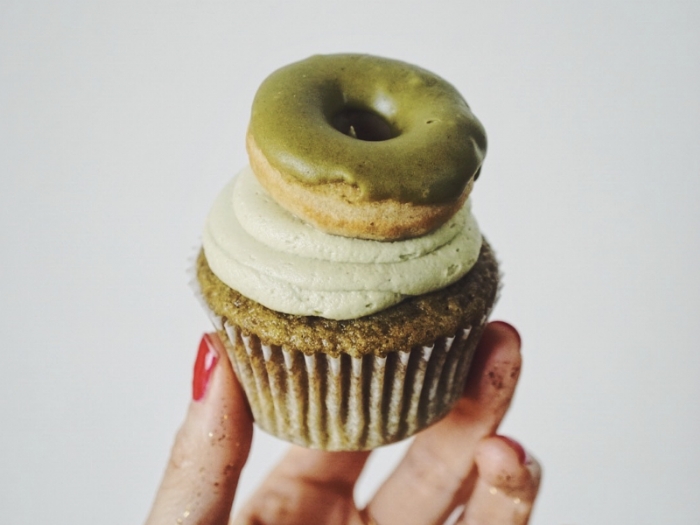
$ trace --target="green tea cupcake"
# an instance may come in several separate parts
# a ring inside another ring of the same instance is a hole
[[[475,347],[497,296],[499,268],[473,217],[468,195],[480,171],[486,145],[483,129],[455,89],[434,74],[401,62],[363,55],[316,56],[275,72],[263,83],[255,100],[248,141],[252,167],[244,168],[218,196],[207,221],[193,283],[227,348],[258,425],[277,437],[308,447],[330,450],[363,450],[404,439],[444,416],[461,394]],[[279,99],[304,102],[289,109],[293,118],[279,119]],[[412,102],[426,107],[409,111]]]

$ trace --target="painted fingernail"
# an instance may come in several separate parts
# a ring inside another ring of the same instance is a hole
[[[524,448],[520,443],[509,437],[502,435],[495,436],[500,439],[508,445],[516,454],[518,458],[519,464],[523,465],[527,464],[530,460],[529,456]]]
[[[512,333],[516,337],[518,344],[518,350],[521,350],[522,342],[521,336],[518,331],[514,326],[507,322],[498,320],[499,321],[493,321],[492,324],[500,328],[504,328]]]
[[[209,334],[205,334],[202,338],[199,345],[197,357],[194,366],[194,371],[192,385],[192,397],[194,401],[199,401],[203,399],[206,393],[208,384],[210,380],[212,373],[219,359],[219,354]]]

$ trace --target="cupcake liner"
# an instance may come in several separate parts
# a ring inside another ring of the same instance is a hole
[[[384,356],[366,355],[358,358],[347,354],[333,356],[320,352],[309,355],[290,347],[264,344],[255,334],[248,334],[212,311],[203,296],[195,276],[191,282],[193,290],[225,344],[235,372],[245,392],[255,420],[260,428],[277,437],[305,447],[327,450],[367,450],[407,438],[446,415],[462,392],[474,351],[487,317],[483,317],[479,326],[462,328],[454,336],[438,338],[432,345],[388,353]]]
[[[355,450],[370,449],[407,438],[446,414],[461,393],[475,345],[470,340],[472,329],[463,329],[456,337],[442,338],[433,345],[404,352],[392,352],[383,357],[368,355],[358,358],[345,354],[334,357],[321,353],[306,355],[299,351],[262,343],[257,336],[243,334],[237,326],[225,322],[226,346],[238,377],[246,393],[257,424],[266,431],[278,437],[306,447],[328,450]]]
[[[321,352],[311,355],[273,345],[265,345],[256,335],[244,335],[238,327],[225,321],[226,346],[238,377],[245,391],[256,422],[262,429],[278,437],[306,447],[328,450],[363,450],[402,440],[433,423],[447,413],[461,393],[475,344],[470,344],[471,329],[465,329],[456,337],[442,338],[433,345],[404,352],[391,352],[383,357],[368,355],[358,358],[345,354],[333,357]]]

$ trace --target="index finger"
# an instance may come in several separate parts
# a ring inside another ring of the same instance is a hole
[[[200,343],[194,371],[193,396],[184,422],[177,434],[169,462],[146,525],[189,523],[205,523],[209,525],[223,525],[227,523],[239,476],[247,458],[252,438],[252,419],[242,390],[234,374],[222,343],[215,334],[205,334]]]

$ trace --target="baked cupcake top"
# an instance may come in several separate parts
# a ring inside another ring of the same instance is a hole
[[[438,338],[465,328],[481,326],[498,294],[499,273],[496,259],[488,244],[484,242],[478,259],[471,271],[452,285],[430,293],[408,298],[398,304],[369,316],[348,320],[336,320],[315,316],[303,316],[280,313],[246,297],[225,284],[211,271],[202,251],[197,261],[197,278],[201,292],[210,309],[247,333],[254,333],[266,344],[295,349],[308,354],[322,352],[332,356],[347,354],[357,358],[367,354],[381,356],[397,350],[430,345]]]

